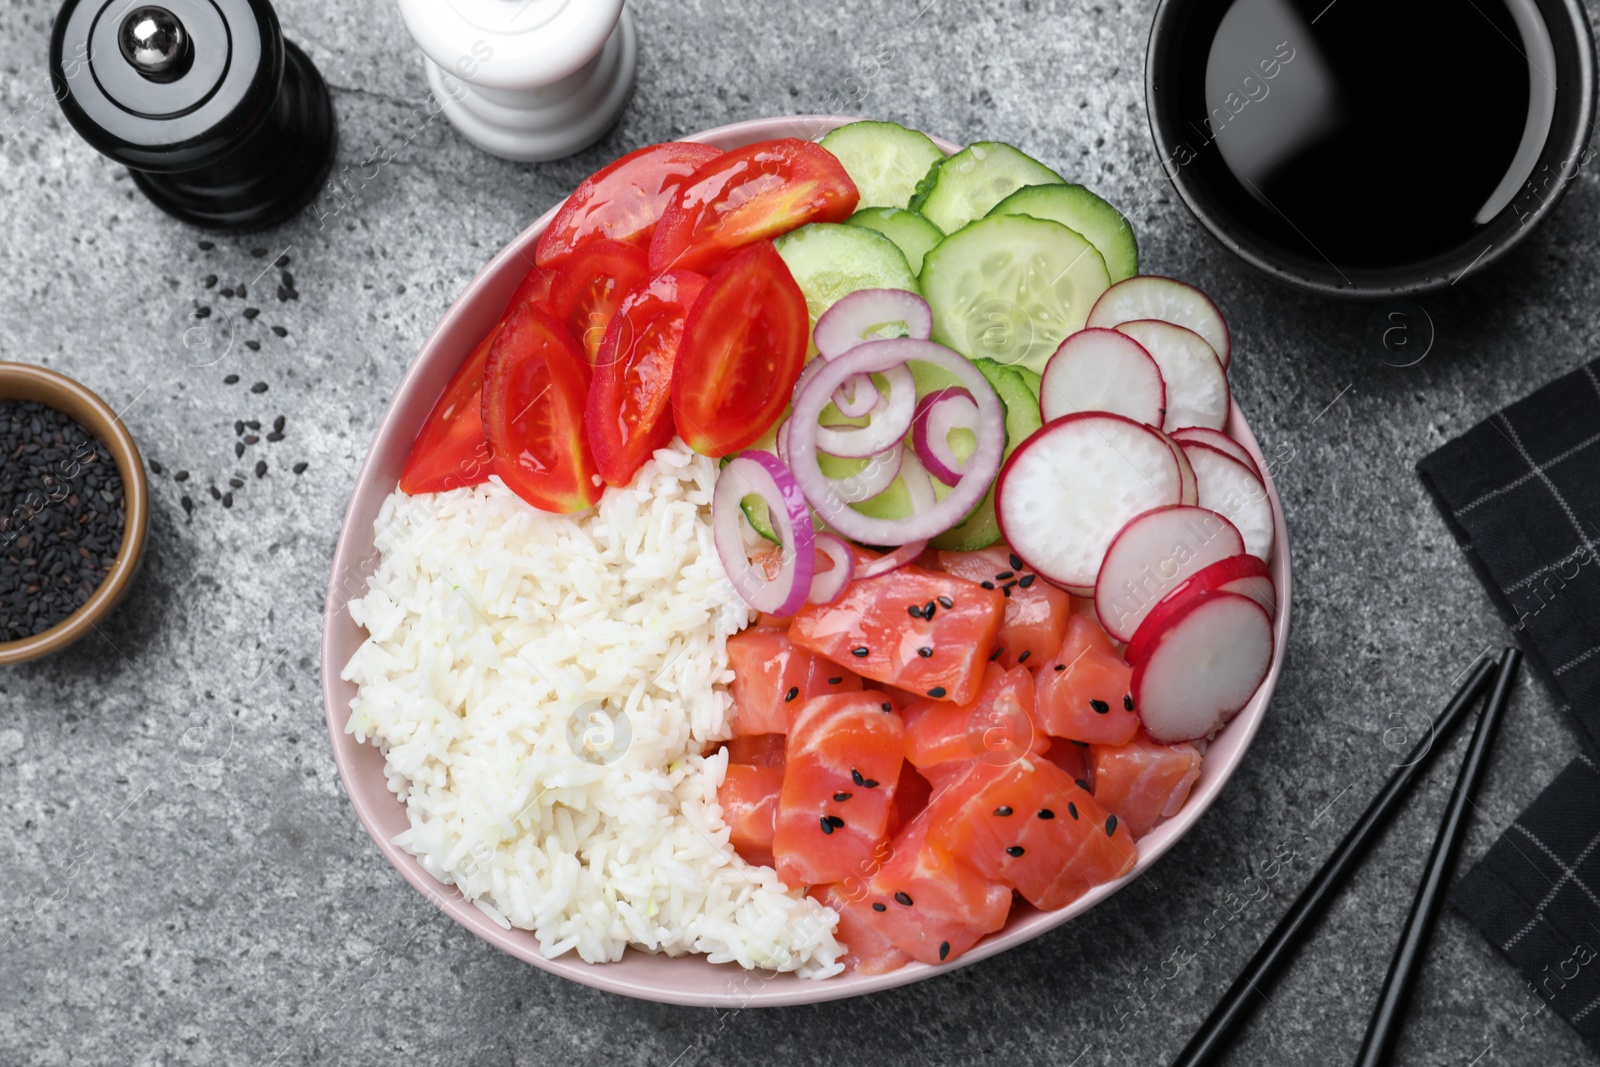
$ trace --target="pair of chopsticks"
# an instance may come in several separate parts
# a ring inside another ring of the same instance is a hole
[[[1231,1040],[1266,996],[1263,990],[1278,976],[1392,817],[1433,756],[1493,680],[1492,693],[1476,727],[1357,1059],[1356,1067],[1379,1067],[1390,1063],[1410,999],[1468,824],[1468,809],[1480,783],[1522,658],[1518,649],[1506,648],[1495,663],[1484,656],[1433,724],[1430,734],[1418,743],[1242,971],[1209,1017],[1175,1060],[1172,1067],[1208,1067],[1220,1060]]]

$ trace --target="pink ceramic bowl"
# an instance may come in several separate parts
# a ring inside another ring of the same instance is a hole
[[[394,490],[413,441],[458,364],[496,322],[510,296],[533,261],[534,244],[555,212],[554,207],[501,251],[469,285],[422,348],[386,412],[356,483],[334,558],[324,621],[322,656],[326,716],[337,766],[356,813],[383,853],[404,878],[452,918],[488,942],[533,965],[588,986],[658,1002],[729,1008],[802,1004],[849,997],[911,983],[1001,953],[1087,911],[1140,876],[1200,820],[1239,765],[1263,719],[1282,666],[1290,615],[1289,549],[1283,512],[1269,473],[1265,477],[1278,529],[1271,570],[1278,591],[1277,648],[1269,675],[1255,697],[1209,747],[1200,778],[1183,810],[1140,841],[1138,867],[1121,881],[1099,887],[1061,911],[1043,913],[1019,904],[1003,930],[990,936],[956,962],[938,968],[914,962],[886,976],[862,977],[848,974],[821,981],[742,970],[735,965],[713,965],[696,956],[673,958],[630,950],[620,962],[593,966],[570,954],[551,960],[543,957],[531,932],[503,929],[451,887],[440,884],[391,840],[408,826],[403,806],[387,788],[381,753],[344,732],[355,687],[339,675],[366,635],[350,618],[346,603],[363,594],[367,576],[375,569],[374,522],[383,499]],[[685,138],[726,149],[777,137],[816,138],[851,118],[834,116],[799,116],[733,124]],[[1228,428],[1266,471],[1268,465],[1236,405]],[[946,153],[958,146],[939,141]]]

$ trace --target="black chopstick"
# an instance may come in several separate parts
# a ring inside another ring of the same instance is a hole
[[[1481,656],[1468,678],[1433,723],[1430,732],[1414,748],[1277,925],[1200,1028],[1173,1062],[1173,1067],[1207,1067],[1220,1059],[1232,1038],[1265,997],[1264,990],[1288,962],[1335,895],[1384,828],[1440,746],[1486,688],[1494,671],[1494,662]]]
[[[1495,737],[1520,665],[1521,653],[1510,647],[1501,656],[1491,697],[1479,718],[1441,824],[1357,1059],[1357,1067],[1377,1067],[1390,1064],[1415,981],[1420,968],[1469,822],[1469,808],[1486,769]]]

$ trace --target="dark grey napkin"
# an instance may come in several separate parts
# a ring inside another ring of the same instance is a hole
[[[1533,992],[1570,1022],[1596,1051],[1600,1051],[1600,776],[1595,767],[1600,755],[1600,364],[1599,360],[1540,389],[1432,453],[1419,464],[1419,474],[1500,612],[1512,627],[1532,669],[1552,687],[1589,755],[1580,756],[1517,818],[1486,855],[1453,889],[1450,903],[1523,973]]]

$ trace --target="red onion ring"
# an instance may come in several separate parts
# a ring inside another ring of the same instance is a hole
[[[862,579],[877,577],[891,572],[913,562],[927,549],[928,541],[918,541],[904,545],[885,555],[864,564],[858,568],[855,577]]]
[[[978,413],[976,404],[968,391],[958,387],[948,387],[928,394],[920,400],[913,421],[913,444],[916,454],[931,475],[947,485],[953,486],[962,478],[966,464],[955,456],[947,438],[954,429],[966,429],[976,434]]]
[[[791,615],[805,603],[815,571],[815,532],[806,500],[792,472],[772,454],[754,450],[741,453],[722,469],[712,496],[712,522],[714,542],[723,566],[737,593],[751,608],[777,616]],[[761,497],[768,507],[769,518],[781,542],[782,561],[777,575],[770,580],[748,557],[743,541],[741,499],[753,494]]]
[[[847,458],[864,458],[882,453],[904,438],[910,428],[916,408],[916,382],[908,367],[903,365],[885,369],[882,373],[890,392],[886,401],[875,405],[865,426],[816,426],[816,442],[819,449],[830,454]],[[826,362],[812,381],[818,380],[832,364]],[[831,399],[835,390],[828,395]]]
[[[931,336],[932,316],[929,304],[916,294],[902,289],[866,289],[852,292],[836,302],[818,319],[813,336],[817,350],[826,359],[831,360],[864,343],[884,338],[875,331],[897,324],[904,324],[908,336],[924,341]]]
[[[959,523],[980,503],[998,471],[1006,440],[1002,409],[993,389],[969,360],[940,344],[907,338],[867,342],[830,361],[795,395],[787,442],[794,478],[822,519],[841,535],[863,544],[902,545],[932,538]],[[852,374],[888,372],[914,361],[930,363],[950,373],[971,394],[978,410],[977,445],[963,476],[942,500],[906,519],[882,519],[865,515],[850,507],[818,466],[819,432],[818,419],[839,385]]]
[[[815,572],[807,598],[808,603],[824,605],[836,601],[855,576],[855,554],[844,540],[835,534],[824,532],[816,535],[815,546],[817,553],[829,557],[833,564],[829,570]]]
[[[869,375],[859,375],[847,380],[834,394],[833,401],[841,414],[849,418],[867,416],[879,403],[881,396]]]

